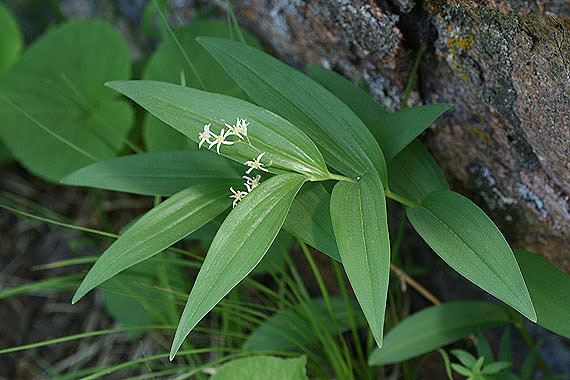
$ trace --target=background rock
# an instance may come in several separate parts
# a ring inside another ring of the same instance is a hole
[[[415,89],[410,99],[411,104],[442,102],[454,103],[455,107],[424,137],[455,188],[469,195],[492,216],[514,245],[540,253],[570,273],[570,77],[570,3],[566,1],[423,1],[401,0],[383,1],[361,0],[241,0],[233,3],[241,22],[260,36],[279,57],[300,69],[310,63],[333,69],[354,80],[364,79],[379,103],[391,110],[397,110],[409,71],[420,47],[425,46]]]

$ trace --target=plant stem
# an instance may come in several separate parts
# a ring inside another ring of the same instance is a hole
[[[398,194],[394,193],[388,189],[386,189],[386,194],[385,192],[386,197],[387,197],[404,205],[405,206],[415,208],[419,206],[419,205],[408,199]]]
[[[400,277],[410,286],[420,293],[424,297],[435,305],[441,304],[441,301],[429,291],[407,274],[400,268],[396,264],[390,263],[390,269]]]
[[[357,182],[355,179],[348,177],[340,175],[329,173],[329,175],[328,179],[343,181],[346,181],[355,183]]]

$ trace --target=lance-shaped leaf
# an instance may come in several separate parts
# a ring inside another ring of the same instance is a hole
[[[148,212],[138,220],[107,249],[96,262],[86,276],[73,297],[72,303],[76,303],[87,293],[99,285],[122,271],[159,253],[185,237],[227,209],[231,202],[228,196],[228,188],[231,182],[221,180],[217,183],[212,183],[195,185],[176,194]]]
[[[237,84],[231,79],[214,59],[209,55],[205,49],[196,42],[196,38],[200,36],[214,36],[230,38],[232,33],[232,27],[223,21],[215,20],[202,20],[198,19],[174,31],[177,41],[170,37],[164,38],[149,60],[145,67],[142,79],[159,81],[180,84],[184,79],[186,86],[218,93],[242,98],[246,97]],[[148,150],[155,151],[164,151],[179,150],[197,147],[193,142],[151,115],[146,115],[143,127],[143,137]],[[260,46],[256,38],[246,31],[241,31],[247,43],[253,46]],[[154,10],[154,4],[149,3]]]
[[[221,147],[221,154],[242,163],[256,157],[262,152],[266,152],[262,162],[272,171],[277,173],[294,171],[305,174],[310,177],[322,179],[330,177],[322,156],[312,141],[302,132],[292,124],[278,115],[243,100],[223,95],[206,92],[173,84],[151,81],[108,82],[108,86],[129,97],[162,121],[197,142],[205,124],[211,124],[211,131],[217,134],[223,129],[227,130],[225,123],[235,124],[237,117],[248,119],[250,123],[247,134],[250,142],[233,137],[236,143],[230,146],[226,145]]]
[[[440,168],[425,146],[420,141],[415,140],[404,149],[390,162],[388,167],[389,173],[389,184],[390,190],[416,203],[420,203],[427,195],[433,192],[441,190],[449,190],[449,186]]]
[[[284,222],[292,202],[302,185],[306,181],[306,177],[292,173],[275,176],[264,182],[245,197],[223,222],[212,243],[190,294],[179,323],[171,349],[170,358],[174,357],[186,337],[199,321],[226,295],[244,278],[249,274],[262,259],[276,237]]]
[[[310,300],[278,312],[262,323],[253,331],[244,344],[244,349],[251,351],[283,351],[298,348],[302,348],[319,341],[319,331],[325,332],[332,335],[338,335],[350,329],[353,322],[356,327],[360,327],[366,323],[363,315],[359,312],[356,300],[352,299],[347,303],[340,297],[330,297],[332,314],[323,298],[319,298]]]
[[[382,339],[390,266],[390,249],[388,231],[385,196],[380,179],[375,175],[363,177],[356,183],[342,181],[336,184],[333,190],[330,203],[332,223],[342,263],[351,285],[367,320],[373,335],[378,346],[382,346]]]
[[[61,182],[68,185],[82,186],[145,195],[169,196],[193,185],[219,182],[221,181],[239,183],[243,174],[243,166],[205,150],[197,151],[160,152],[137,154],[110,159],[87,166],[65,177]]]
[[[570,338],[570,325],[569,321],[570,315],[570,276],[569,276],[540,256],[523,250],[515,250],[516,257],[521,269],[536,311],[537,317],[537,323],[550,330],[567,338]]]
[[[330,214],[330,196],[322,184],[314,182],[304,186],[299,193],[292,204],[290,212],[283,227],[287,231],[296,237],[302,240],[306,243],[336,260],[341,261],[335,239]]]
[[[444,113],[453,106],[449,104],[431,104],[395,112],[388,112],[375,102],[371,95],[361,88],[335,72],[311,65],[308,70],[310,76],[329,90],[352,109],[370,130],[380,145],[385,157],[388,162],[393,158]]]
[[[536,314],[524,280],[514,255],[505,239],[497,227],[484,212],[468,199],[461,195],[450,191],[437,191],[427,196],[418,208],[408,208],[406,212],[411,223],[420,235],[441,258],[456,271],[481,288],[514,308],[531,320],[536,322]]]
[[[355,177],[360,176],[371,170],[377,170],[384,184],[386,182],[386,166],[383,154],[371,133],[350,108],[319,84],[300,72],[288,66],[282,62],[259,50],[240,43],[225,39],[209,37],[202,37],[197,40],[203,45],[255,103],[284,117],[303,130],[316,143],[330,165],[344,174]]]
[[[125,102],[117,99],[117,95],[104,87],[104,81],[128,79],[130,72],[130,60],[128,46],[119,33],[106,23],[94,20],[76,20],[54,28],[35,42],[24,54],[0,79],[0,136],[15,158],[33,173],[55,182],[69,173],[94,162],[116,156],[125,144],[133,119],[132,108]]]
[[[305,367],[307,360],[305,356],[294,358],[285,359],[271,356],[250,356],[252,357],[241,358],[231,361],[217,369],[215,374],[209,379],[214,380],[265,380],[269,379],[274,380],[308,380]]]
[[[431,351],[460,339],[478,331],[478,330],[509,323],[509,316],[504,307],[490,303],[475,301],[462,301],[460,302],[451,302],[426,308],[403,320],[385,335],[384,346],[374,350],[369,359],[369,365],[381,365],[400,362]]]

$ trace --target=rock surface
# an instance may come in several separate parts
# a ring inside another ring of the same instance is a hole
[[[407,77],[420,46],[426,46],[410,103],[451,102],[456,107],[423,137],[444,169],[454,188],[469,195],[492,216],[514,245],[540,253],[570,273],[570,45],[570,3],[566,1],[489,0],[478,2],[461,1],[365,0],[240,0],[233,3],[241,22],[260,36],[279,57],[300,68],[309,63],[318,64],[335,70],[354,80],[364,79],[379,103],[391,110],[398,110]]]

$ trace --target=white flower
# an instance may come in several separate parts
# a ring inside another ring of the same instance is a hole
[[[204,125],[204,129],[203,132],[199,133],[199,139],[200,139],[199,143],[199,147],[200,149],[205,141],[209,144],[213,143],[212,142],[211,139],[217,137],[214,133],[210,131],[211,124],[209,123]]]
[[[250,174],[253,170],[257,169],[263,171],[268,172],[268,171],[260,161],[264,155],[266,153],[264,152],[263,152],[259,154],[257,158],[252,161],[247,161],[243,164],[249,167],[249,168],[246,172],[246,174]]]
[[[249,125],[249,123],[246,119],[242,119],[238,118],[235,125],[225,124],[228,129],[228,131],[232,134],[240,138],[240,139],[244,139],[244,137],[247,137],[247,129]]]
[[[223,128],[220,133],[220,135],[216,135],[214,136],[214,140],[210,141],[209,142],[209,149],[216,145],[216,150],[219,155],[220,153],[220,148],[222,144],[225,145],[232,145],[236,142],[228,141],[226,141],[226,138],[231,134],[229,130],[225,133]]]
[[[237,205],[248,193],[243,191],[237,191],[232,188],[234,187],[230,187],[230,191],[232,192],[232,195],[230,195],[230,198],[234,199],[233,204],[232,202],[232,206],[234,209]]]
[[[249,192],[250,192],[254,189],[260,184],[261,177],[262,176],[258,175],[253,178],[252,178],[248,176],[243,176],[242,179],[243,177],[246,181],[244,184]]]

